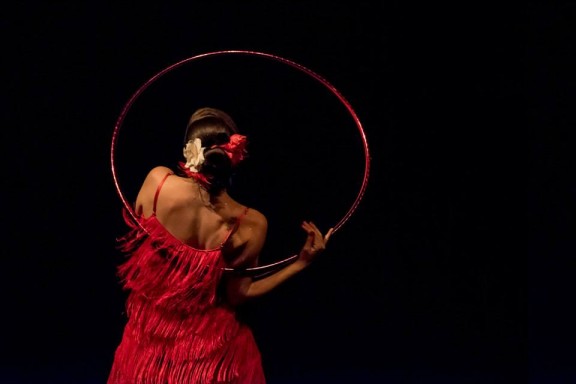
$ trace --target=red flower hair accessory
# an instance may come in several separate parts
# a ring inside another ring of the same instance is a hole
[[[219,148],[223,149],[230,159],[233,167],[237,165],[246,157],[246,147],[247,141],[246,136],[238,134],[232,134],[229,142],[225,144],[217,145],[212,146],[211,148]]]
[[[204,155],[205,147],[202,147],[201,139],[197,138],[187,143],[183,151],[186,162],[179,162],[180,169],[185,173],[187,177],[191,177],[200,182],[201,184],[209,186],[211,183],[207,176],[200,171],[205,160]],[[223,150],[229,158],[233,167],[240,163],[246,156],[246,145],[247,143],[246,136],[238,134],[232,134],[228,143],[210,146],[211,149],[215,148],[219,148]]]

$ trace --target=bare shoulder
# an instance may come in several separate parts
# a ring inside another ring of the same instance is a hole
[[[158,186],[163,178],[168,174],[173,173],[170,168],[163,166],[158,166],[151,169],[148,173],[140,189],[136,199],[136,211],[140,214],[144,213],[148,217],[152,208],[153,198]]]
[[[163,178],[168,174],[174,173],[171,169],[165,166],[156,166],[150,170],[146,178],[147,180],[149,179],[153,181],[155,181],[159,180]]]
[[[265,242],[268,226],[267,218],[262,213],[255,209],[250,208],[246,214],[241,220],[239,228],[233,236],[233,247],[232,256],[229,260],[229,266],[235,268],[255,266],[258,262],[258,257]]]
[[[240,225],[237,232],[237,237],[242,244],[246,242],[255,246],[259,246],[265,239],[268,229],[268,222],[266,216],[257,210],[252,208],[250,208],[240,222]]]
[[[253,208],[250,208],[247,213],[245,218],[243,221],[247,224],[249,224],[258,228],[266,230],[268,225],[267,219],[266,216],[259,211]]]
[[[170,168],[163,166],[156,166],[149,171],[146,177],[142,186],[142,191],[154,191],[158,185],[167,174],[170,174],[174,172]]]

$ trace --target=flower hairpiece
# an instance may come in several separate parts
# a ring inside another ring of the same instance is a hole
[[[205,146],[203,148],[200,138],[196,138],[187,142],[184,148],[183,153],[186,160],[184,167],[189,170],[193,172],[199,172],[200,169],[205,160],[204,155]]]
[[[246,156],[246,145],[247,143],[246,136],[238,134],[232,134],[230,138],[229,142],[225,144],[213,146],[212,148],[217,147],[223,149],[227,155],[230,159],[233,167],[235,166],[243,160]]]
[[[189,140],[184,147],[183,152],[186,162],[179,162],[180,167],[188,177],[192,177],[201,182],[207,185],[211,184],[207,176],[200,172],[205,161],[204,152],[207,147],[202,147],[202,143],[200,138],[196,138],[193,140]],[[229,158],[233,167],[243,160],[246,156],[246,136],[238,134],[232,134],[228,143],[223,144],[213,145],[209,149],[219,148],[222,149]]]

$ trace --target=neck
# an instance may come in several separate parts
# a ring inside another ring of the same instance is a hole
[[[228,194],[226,190],[223,190],[218,193],[219,194],[209,195],[209,200],[212,206],[216,209],[225,207],[229,205],[232,201],[231,197]]]
[[[217,212],[223,209],[227,208],[232,205],[233,200],[228,194],[226,190],[222,190],[216,193],[210,193],[203,187],[198,183],[197,183],[200,194],[201,199],[206,206]]]

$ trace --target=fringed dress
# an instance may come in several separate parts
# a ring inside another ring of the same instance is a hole
[[[120,344],[116,351],[107,384],[203,384],[214,383],[259,384],[265,383],[260,354],[250,329],[237,320],[234,310],[222,303],[217,292],[224,265],[222,248],[235,228],[232,228],[219,247],[212,249],[197,249],[182,242],[169,233],[158,220],[155,213],[148,218],[141,218],[140,223],[145,230],[125,216],[131,230],[122,240],[120,248],[130,256],[119,268],[123,288],[129,292],[126,304],[127,321]],[[154,213],[156,204],[157,192],[154,204]]]

